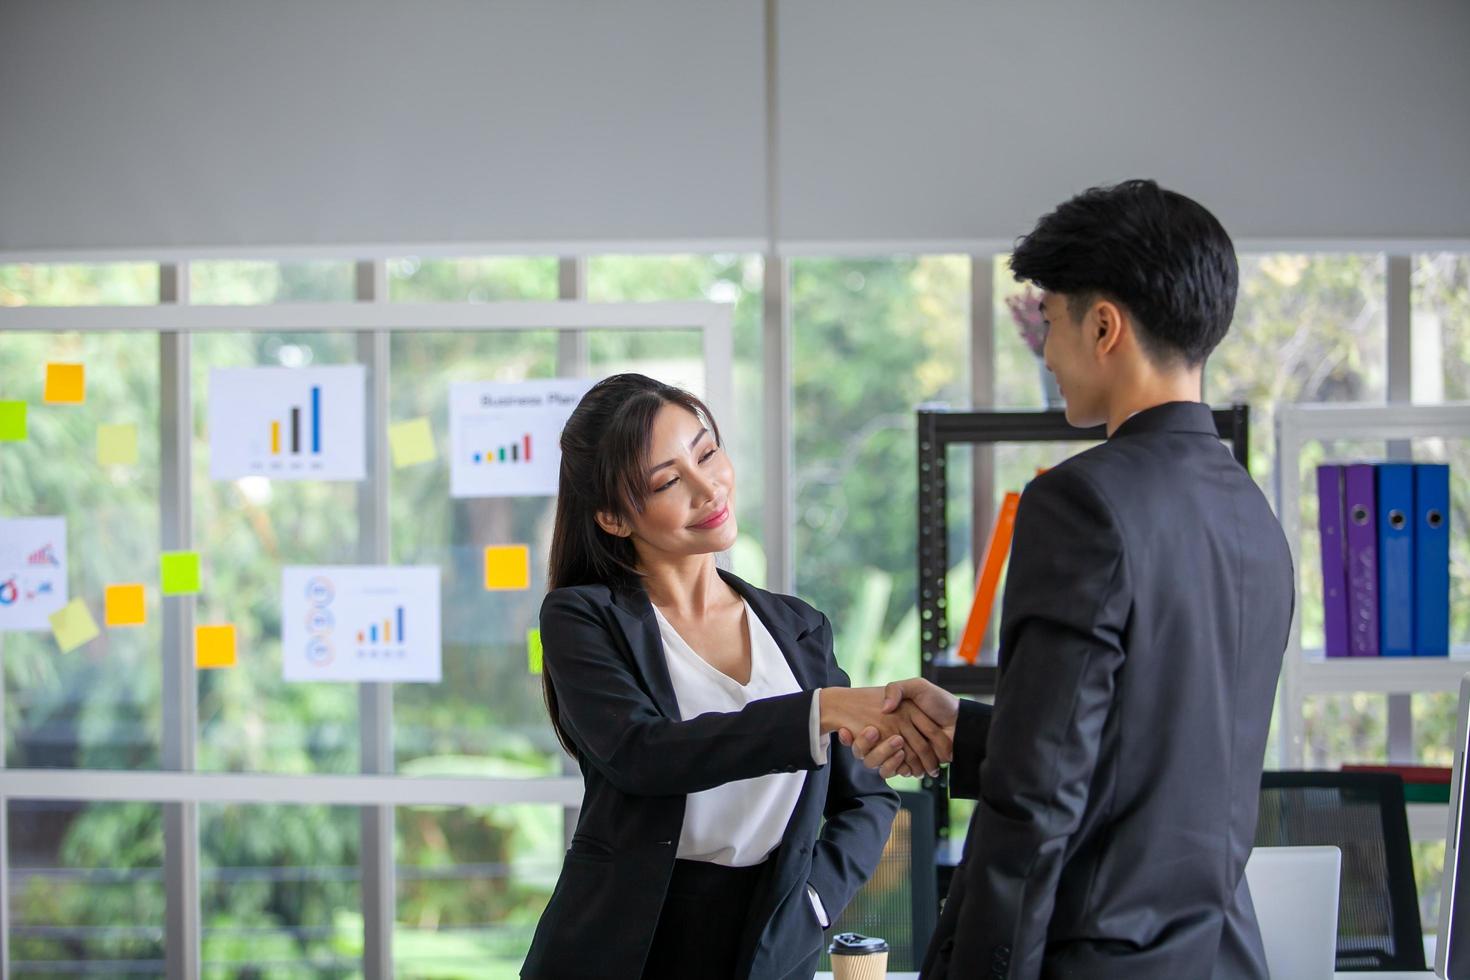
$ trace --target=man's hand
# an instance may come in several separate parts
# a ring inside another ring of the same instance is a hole
[[[941,728],[952,753],[953,734],[958,715],[958,697],[921,678],[891,683],[885,688],[883,710],[887,715],[904,710],[917,712]],[[937,776],[937,767],[915,765],[918,761],[905,751],[903,740],[887,736],[879,727],[870,725],[861,730],[844,728],[837,733],[843,745],[850,745],[855,756],[867,767],[878,770],[885,779],[896,775],[917,776],[925,772]]]
[[[952,735],[925,713],[914,700],[903,704],[901,695],[895,700],[890,690],[837,688],[825,688],[820,692],[821,726],[823,732],[848,732],[847,738],[840,737],[844,745],[853,744],[850,733],[854,731],[872,732],[875,740],[893,744],[887,755],[899,752],[910,767],[937,775],[940,764],[951,760],[953,752]]]

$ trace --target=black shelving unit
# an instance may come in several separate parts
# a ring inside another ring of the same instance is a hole
[[[997,666],[945,664],[950,648],[946,585],[948,558],[946,502],[947,488],[947,451],[950,446],[1037,442],[1101,442],[1107,438],[1105,427],[1082,429],[1069,426],[1062,411],[975,411],[919,410],[917,414],[918,462],[918,575],[921,675],[950,692],[988,697],[994,694],[998,671]],[[1249,408],[1242,403],[1212,411],[1220,438],[1230,443],[1234,457],[1248,470]],[[924,785],[935,794],[936,831],[940,841],[948,837],[947,789],[942,775],[938,781],[925,778]]]

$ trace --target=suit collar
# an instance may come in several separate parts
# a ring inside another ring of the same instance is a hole
[[[1172,432],[1206,434],[1218,437],[1218,431],[1211,408],[1204,403],[1188,401],[1166,403],[1151,407],[1137,413],[1120,425],[1111,438],[1118,438],[1153,432]]]
[[[789,604],[770,592],[753,586],[731,573],[719,569],[720,577],[743,598],[769,631],[788,662],[799,684],[804,690],[822,686],[825,675],[825,651],[800,655],[798,645],[821,625],[821,617],[805,606],[800,613]],[[644,589],[636,584],[612,589],[614,614],[655,702],[666,716],[680,720],[677,700],[664,655],[662,639],[652,605]]]

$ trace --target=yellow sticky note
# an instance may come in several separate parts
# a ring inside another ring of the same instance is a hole
[[[104,624],[109,627],[133,626],[144,625],[146,621],[145,593],[143,584],[120,584],[106,586],[105,593]]]
[[[527,633],[528,657],[528,666],[531,674],[538,675],[542,673],[543,657],[543,651],[540,629],[530,629]]]
[[[0,441],[13,441],[18,442],[27,440],[27,404],[23,401],[0,401]]]
[[[196,551],[162,552],[160,560],[162,594],[167,595],[178,595],[198,593],[200,589],[200,558]]]
[[[54,404],[82,404],[85,400],[85,365],[72,363],[47,363],[43,401]]]
[[[432,461],[437,457],[431,427],[428,418],[421,417],[391,425],[389,429],[389,440],[393,464],[398,469]]]
[[[485,549],[485,589],[490,590],[525,590],[530,588],[529,546],[523,545],[509,545],[507,546],[490,546]]]
[[[74,599],[49,617],[53,632],[62,653],[67,653],[97,637],[100,632],[94,618],[83,601],[79,599]]]
[[[102,424],[97,429],[97,457],[100,465],[118,465],[129,466],[136,465],[138,460],[138,439],[136,426],[130,424]]]
[[[237,650],[236,629],[234,625],[220,624],[195,626],[195,664],[197,669],[229,668],[237,665]]]

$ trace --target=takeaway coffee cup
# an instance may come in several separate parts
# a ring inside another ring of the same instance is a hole
[[[854,933],[843,933],[835,936],[829,948],[834,980],[885,980],[889,947],[884,939],[867,937]]]

